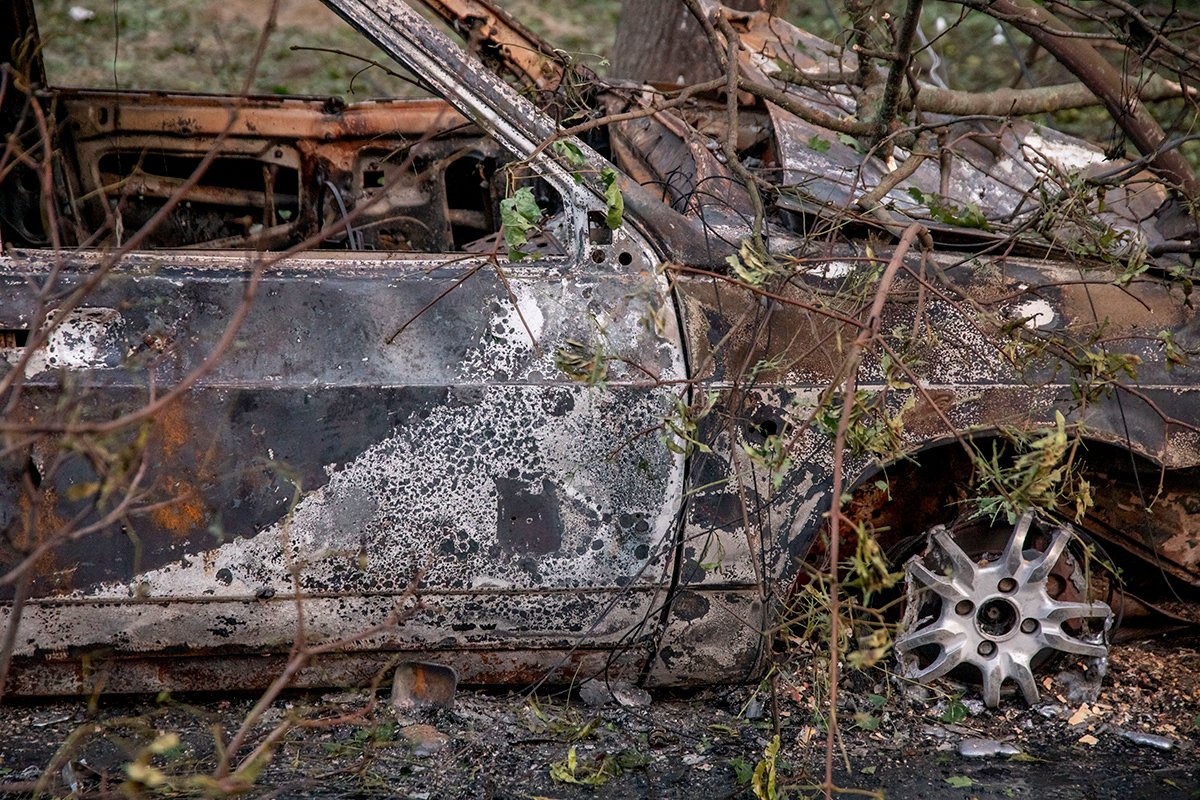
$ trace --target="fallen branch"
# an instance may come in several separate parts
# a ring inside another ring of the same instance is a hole
[[[1039,114],[1099,105],[1106,103],[1082,82],[1025,89],[1004,88],[984,93],[961,91],[923,85],[916,98],[915,105],[921,111],[951,115],[991,115],[998,116]],[[1155,76],[1136,88],[1129,86],[1128,97],[1136,97],[1145,103],[1183,97],[1200,97],[1200,90]]]
[[[1166,138],[1161,126],[1137,97],[1130,97],[1123,91],[1127,80],[1092,44],[1046,9],[1030,0],[955,0],[961,5],[978,10],[1025,33],[1053,56],[1101,99],[1116,123],[1143,154],[1157,153],[1150,163],[1152,170],[1188,198],[1200,198],[1200,182],[1187,159],[1177,151],[1159,151]]]

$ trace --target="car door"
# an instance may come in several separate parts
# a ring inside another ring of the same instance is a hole
[[[538,149],[551,122],[491,78],[402,4],[338,3],[337,10],[448,97],[446,130],[421,141],[428,150],[469,120],[490,134],[414,166],[440,203],[473,173],[445,167],[471,157],[529,160],[507,194],[535,186],[544,250],[511,256],[498,236],[454,252],[368,251],[352,237],[356,202],[367,204],[366,182],[327,190],[305,157],[362,110],[316,113],[282,101],[238,110],[231,130],[200,125],[204,100],[181,98],[172,118],[159,97],[137,106],[145,119],[189,119],[142,150],[161,160],[204,156],[197,139],[254,171],[296,149],[301,215],[320,203],[333,227],[316,240],[347,249],[236,251],[170,246],[149,250],[12,242],[0,262],[7,467],[4,625],[14,643],[16,692],[254,687],[271,681],[295,643],[345,642],[297,680],[299,684],[341,684],[369,679],[398,652],[451,664],[471,683],[610,672],[636,678],[653,650],[673,572],[683,485],[683,454],[664,446],[659,431],[687,383],[672,301],[651,249],[631,221],[611,230],[594,173],[579,177]],[[58,98],[78,105],[66,147],[137,139],[130,100],[113,96]],[[346,137],[346,176],[380,173],[376,131]],[[288,113],[313,125],[313,137],[270,137],[261,126]]]

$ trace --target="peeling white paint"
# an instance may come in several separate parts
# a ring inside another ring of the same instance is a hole
[[[124,323],[118,311],[110,308],[92,307],[72,310],[55,325],[55,311],[48,315],[48,325],[54,325],[44,344],[31,355],[25,366],[25,378],[31,378],[45,372],[58,369],[79,370],[99,370],[117,368],[125,354],[122,349]],[[22,358],[23,348],[0,348],[0,355],[13,366]]]
[[[831,261],[814,268],[813,272],[818,272],[828,278],[841,278],[850,274],[855,268],[854,264],[844,261]]]
[[[1081,142],[1046,138],[1035,132],[1030,132],[1021,144],[1027,159],[1035,163],[1039,156],[1063,172],[1075,172],[1104,161],[1104,153],[1097,148],[1090,147]]]
[[[1011,312],[1011,316],[1015,318],[1026,318],[1025,327],[1032,329],[1045,328],[1053,325],[1057,317],[1052,305],[1046,300],[1039,298],[1034,298],[1014,307]]]

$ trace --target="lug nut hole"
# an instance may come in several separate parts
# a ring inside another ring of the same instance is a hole
[[[1040,625],[1038,621],[1032,618],[1028,618],[1023,620],[1020,626],[1021,631],[1027,634],[1031,634],[1036,632],[1039,629]]]
[[[1018,587],[1016,580],[1010,577],[1002,578],[998,583],[998,589],[1001,593],[1008,594],[1015,592]]]
[[[974,604],[970,601],[965,599],[958,602],[955,607],[955,612],[961,616],[970,616],[974,611]]]
[[[988,641],[983,641],[977,646],[977,651],[980,656],[987,657],[991,657],[995,654],[997,649],[995,643]]]

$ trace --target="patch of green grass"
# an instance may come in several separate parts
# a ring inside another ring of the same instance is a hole
[[[44,0],[36,7],[49,80],[55,85],[96,88],[235,93],[242,89],[270,3],[236,0]],[[419,91],[405,81],[389,76],[354,55],[398,69],[389,58],[317,0],[295,0],[283,6],[251,88],[251,93],[344,96],[347,100],[413,95]],[[619,0],[597,0],[546,7],[530,0],[509,3],[515,16],[595,69],[610,50],[620,5]],[[69,10],[77,5],[91,10],[95,17],[84,21],[72,20]]]

